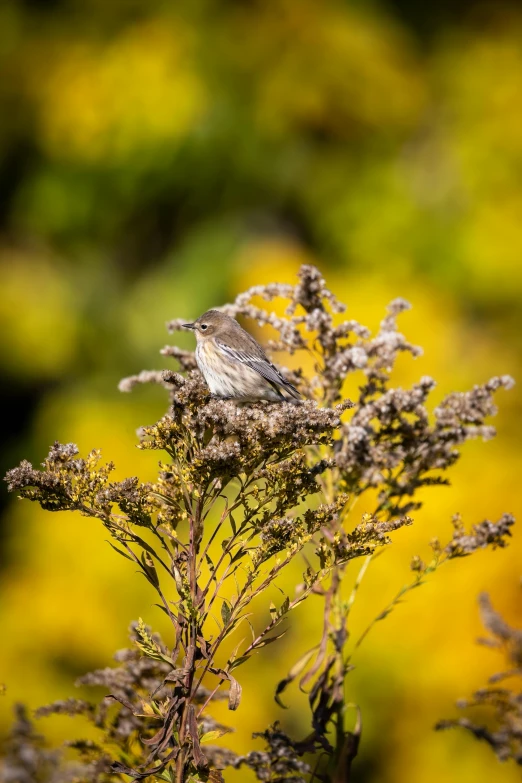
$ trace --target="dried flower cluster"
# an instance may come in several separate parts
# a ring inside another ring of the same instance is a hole
[[[493,609],[488,594],[480,594],[479,600],[482,622],[491,636],[478,642],[501,651],[505,654],[508,669],[490,677],[488,686],[479,690],[469,699],[462,699],[456,704],[461,710],[479,708],[482,715],[486,709],[487,723],[477,723],[466,717],[450,720],[442,720],[435,726],[438,730],[456,727],[462,727],[478,739],[490,745],[500,761],[512,760],[522,766],[522,691],[519,680],[522,676],[522,629],[513,628],[506,623],[500,614]],[[496,685],[507,680],[519,684],[510,688]]]
[[[361,576],[377,549],[391,543],[391,534],[413,521],[408,514],[420,506],[415,496],[419,487],[447,482],[443,472],[458,459],[460,445],[472,437],[494,434],[484,420],[495,412],[492,393],[513,383],[505,376],[463,393],[448,395],[431,416],[425,404],[435,383],[427,377],[408,390],[390,387],[390,376],[398,353],[420,354],[398,331],[396,317],[410,306],[402,300],[392,302],[376,336],[353,320],[341,320],[345,307],[329,292],[317,268],[302,267],[297,285],[255,286],[222,309],[228,314],[273,327],[279,335],[269,348],[314,357],[311,378],[300,369],[284,371],[305,397],[301,405],[260,403],[245,406],[211,399],[191,353],[168,345],[161,354],[176,360],[182,373],[146,371],[120,382],[124,392],[141,383],[159,383],[169,390],[169,411],[158,423],[141,429],[141,448],[163,452],[157,482],[147,485],[134,478],[111,482],[112,464],[102,465],[96,450],[82,460],[75,445],[54,444],[40,471],[25,461],[7,474],[8,488],[52,511],[73,510],[101,521],[111,535],[115,551],[137,565],[157,595],[173,629],[168,646],[140,621],[133,630],[134,649],[118,655],[120,666],[87,675],[81,683],[106,687],[111,697],[98,706],[82,701],[62,701],[40,711],[86,714],[102,732],[100,744],[76,742],[85,770],[83,780],[102,781],[110,768],[110,779],[153,777],[172,782],[221,780],[224,767],[249,765],[261,781],[346,780],[359,743],[360,725],[346,726],[345,679],[352,667],[347,650],[349,613],[360,578],[348,602],[340,594],[346,563],[362,557]],[[283,620],[312,593],[322,597],[324,610],[323,638],[300,658],[277,688],[276,700],[295,679],[309,689],[311,733],[302,740],[291,740],[275,725],[263,734],[268,750],[240,757],[212,743],[228,729],[215,723],[208,710],[227,687],[229,708],[236,711],[242,699],[237,669],[264,647],[278,641]],[[413,561],[414,586],[442,563],[486,546],[504,546],[513,520],[505,515],[497,524],[485,521],[466,533],[456,517],[452,541],[444,547],[435,541],[433,562]],[[262,596],[307,546],[301,582],[277,606],[270,604],[270,620],[264,625],[249,619],[253,600]],[[353,520],[353,502],[371,487],[379,495],[373,511]],[[268,302],[281,297],[289,301],[285,317],[253,304],[254,297]],[[357,400],[349,401],[342,395],[346,377],[359,372],[361,379]],[[251,640],[238,640],[233,654],[223,642],[249,624]],[[3,780],[9,780],[9,764],[18,763],[14,737]],[[181,328],[184,318],[169,323],[170,332]],[[384,618],[394,602],[376,620]]]

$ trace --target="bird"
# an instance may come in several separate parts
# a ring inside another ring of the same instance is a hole
[[[278,369],[272,364],[259,344],[235,319],[215,309],[210,309],[191,323],[183,324],[183,327],[194,331],[197,341],[195,355],[196,361],[213,397],[220,399],[231,399],[243,402],[252,402],[263,400],[274,402],[290,401],[294,402],[300,399],[300,394],[296,388],[282,376]]]

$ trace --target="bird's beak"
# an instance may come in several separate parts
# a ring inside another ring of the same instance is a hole
[[[195,323],[185,323],[187,324],[182,324],[183,328],[191,329],[193,330],[196,328]]]

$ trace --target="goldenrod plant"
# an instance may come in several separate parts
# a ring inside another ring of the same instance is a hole
[[[139,430],[140,448],[158,451],[161,457],[156,483],[142,483],[137,476],[114,482],[112,463],[104,463],[96,449],[83,459],[75,445],[55,443],[39,471],[26,460],[7,474],[9,489],[51,511],[72,510],[105,526],[116,554],[130,561],[129,579],[137,566],[169,622],[169,635],[164,640],[140,619],[131,629],[132,648],[117,653],[117,666],[84,675],[81,684],[103,686],[108,695],[99,703],[70,699],[43,707],[38,714],[62,713],[87,715],[99,730],[99,741],[72,741],[81,759],[75,764],[42,747],[21,708],[2,771],[3,780],[159,780],[181,783],[225,780],[227,767],[249,766],[262,781],[348,781],[361,737],[361,718],[349,699],[352,656],[372,626],[353,641],[349,634],[350,612],[366,567],[403,527],[413,524],[420,488],[447,482],[446,472],[458,459],[460,446],[471,437],[490,438],[495,432],[485,420],[495,413],[493,393],[512,384],[510,377],[497,377],[467,392],[447,395],[431,413],[426,405],[435,381],[425,376],[410,389],[393,388],[389,378],[399,353],[420,354],[397,329],[397,317],[410,306],[403,299],[392,301],[376,335],[354,320],[344,320],[345,306],[330,292],[316,267],[302,266],[297,284],[256,286],[222,309],[230,316],[272,327],[277,335],[267,349],[294,355],[294,369],[281,370],[302,396],[302,403],[239,403],[211,398],[191,352],[171,346],[161,352],[179,363],[179,371],[145,371],[120,383],[123,392],[142,382],[158,382],[169,391],[169,408],[163,419]],[[217,740],[231,729],[213,718],[213,702],[226,696],[231,712],[257,708],[242,701],[241,669],[256,654],[271,656],[296,608],[312,596],[324,618],[322,635],[306,650],[295,650],[295,666],[280,675],[271,727],[260,727],[267,749],[238,756]],[[413,579],[373,621],[383,619],[406,594],[442,565],[482,549],[506,546],[514,519],[506,514],[497,522],[481,521],[468,531],[456,516],[447,543],[432,540],[433,557],[428,563],[412,558]],[[286,690],[296,682],[308,693],[310,730],[305,737],[290,737],[277,723]],[[302,563],[299,580],[275,603],[270,599],[281,575],[294,561]],[[351,594],[341,590],[348,563],[359,559],[360,569]],[[345,396],[346,380],[353,375],[360,381],[353,401]],[[365,493],[374,509],[361,515],[354,504]],[[287,300],[286,315],[278,315],[269,308],[275,298]],[[171,333],[181,328],[186,318],[169,322]],[[297,360],[301,355],[312,370],[306,373]]]

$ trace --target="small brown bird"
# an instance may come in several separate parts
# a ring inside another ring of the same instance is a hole
[[[244,402],[250,402],[260,400],[279,401],[300,399],[300,395],[293,385],[286,380],[269,360],[261,347],[252,336],[245,331],[235,319],[216,310],[209,310],[192,323],[183,324],[185,328],[194,330],[197,340],[197,345],[195,354],[197,363],[213,396],[222,399],[234,399]]]

